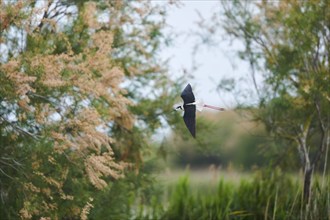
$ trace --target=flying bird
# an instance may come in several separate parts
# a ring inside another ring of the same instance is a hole
[[[188,84],[182,92],[181,94],[181,98],[182,98],[184,102],[182,106],[180,105],[175,108],[175,110],[183,110],[184,112],[183,118],[186,126],[194,138],[196,137],[196,109],[200,111],[205,107],[221,111],[223,111],[226,109],[205,104],[202,102],[196,102],[195,97],[193,93],[192,88],[190,84]]]

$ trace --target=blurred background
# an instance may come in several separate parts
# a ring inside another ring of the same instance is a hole
[[[84,0],[2,0],[0,17],[0,219],[271,219],[330,219],[329,145],[330,141],[330,74],[329,70],[330,6],[327,0],[297,1],[138,0],[134,1]],[[208,109],[196,113],[196,140],[191,136],[182,119],[183,112],[173,110],[174,105],[182,103],[180,94],[189,82],[192,86],[195,97],[208,104],[225,108],[223,112]]]

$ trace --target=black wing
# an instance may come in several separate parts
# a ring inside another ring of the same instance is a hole
[[[195,138],[195,134],[196,120],[196,106],[194,105],[184,105],[184,114],[183,118],[186,125],[186,126],[190,132],[193,137]]]
[[[190,84],[188,84],[183,91],[182,90],[181,96],[184,102],[184,104],[192,103],[195,102],[195,98]]]

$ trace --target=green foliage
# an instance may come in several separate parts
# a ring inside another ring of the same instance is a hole
[[[118,180],[112,183],[105,189],[94,194],[93,208],[90,213],[89,219],[100,219],[104,218],[115,219],[147,219],[158,218],[164,211],[164,205],[161,200],[163,195],[162,187],[158,185],[152,175],[142,167],[141,172],[138,174],[133,171],[128,173],[125,179]]]
[[[248,110],[242,108],[241,112],[236,112],[228,111],[217,114],[213,114],[207,111],[197,114],[197,139],[192,139],[182,120],[177,127],[178,130],[172,133],[172,138],[163,143],[165,149],[171,152],[168,162],[172,165],[184,167],[188,165],[193,168],[207,167],[212,164],[218,166],[226,167],[233,164],[235,168],[249,170],[255,166],[268,166],[267,158],[274,152],[268,151],[259,151],[264,147],[274,144],[273,140],[268,138],[264,129],[256,123],[251,122],[246,120],[244,114],[248,113]]]
[[[160,215],[154,216],[150,214],[148,219],[220,219],[316,219],[328,219],[329,201],[329,195],[328,188],[330,185],[329,179],[322,179],[326,185],[320,186],[320,180],[315,181],[313,185],[313,191],[317,192],[310,204],[312,208],[306,207],[302,199],[302,187],[299,183],[296,176],[292,176],[282,173],[279,168],[262,171],[257,171],[250,179],[242,179],[240,182],[236,183],[222,179],[219,180],[216,186],[206,182],[203,187],[197,186],[191,182],[188,175],[181,177],[177,183],[168,186],[169,199],[164,202],[165,208]],[[153,213],[150,209],[148,213]]]
[[[89,215],[98,220],[103,215],[125,218],[131,206],[131,201],[151,193],[137,192],[153,182],[144,176],[148,171],[143,170],[145,153],[150,147],[150,136],[160,127],[168,122],[175,127],[175,121],[170,113],[177,93],[178,83],[172,82],[167,74],[167,64],[159,58],[159,52],[166,43],[168,37],[163,34],[167,4],[152,4],[148,1],[133,2],[129,1],[88,1],[84,0],[46,1],[39,0],[29,1],[18,0],[1,2],[0,46],[5,48],[0,55],[0,196],[0,219],[22,219],[49,217],[53,219],[86,219]],[[110,211],[101,206],[104,201],[111,205]],[[121,171],[127,175],[127,181],[122,179]]]
[[[223,2],[224,12],[223,21],[223,27],[232,39],[238,40],[243,43],[244,49],[238,52],[239,58],[248,62],[250,66],[250,76],[254,83],[255,101],[258,101],[260,111],[254,112],[256,119],[263,123],[270,135],[277,139],[287,140],[286,145],[296,148],[297,140],[302,138],[302,133],[308,130],[308,135],[304,138],[312,152],[309,156],[311,160],[318,150],[324,152],[324,144],[321,148],[325,136],[319,135],[329,128],[329,113],[324,109],[329,109],[329,78],[325,75],[329,75],[329,49],[327,41],[329,37],[329,6],[328,1],[314,1],[258,2],[241,1]],[[300,156],[302,165],[307,159],[302,159],[301,155],[307,153],[299,147],[297,152]],[[264,80],[257,85],[256,76]],[[220,84],[218,89],[228,90]],[[313,121],[306,127],[308,120]],[[250,91],[241,91],[242,95]],[[277,147],[287,147],[279,145]]]
[[[175,188],[169,201],[169,211],[165,214],[168,216],[164,217],[170,219],[174,219],[178,216],[181,216],[182,219],[190,219],[194,214],[196,210],[194,206],[196,200],[194,195],[190,193],[189,183],[187,177],[182,177],[179,181]]]
[[[222,25],[231,40],[237,40],[243,43],[243,48],[237,54],[240,59],[247,62],[250,67],[249,76],[253,83],[253,90],[250,86],[245,91],[241,90],[240,94],[254,94],[252,102],[257,103],[259,109],[254,111],[255,119],[264,124],[268,133],[276,141],[274,147],[289,149],[290,148],[297,150],[285,150],[288,156],[283,162],[296,159],[295,164],[299,162],[306,175],[304,193],[307,202],[310,194],[310,187],[309,183],[312,176],[306,174],[311,172],[322,164],[322,169],[326,172],[328,148],[327,140],[329,135],[330,123],[330,116],[329,111],[330,107],[329,54],[330,21],[329,4],[328,0],[304,1],[289,0],[291,1],[222,1],[223,10]],[[226,85],[227,79],[221,82],[218,88],[224,91],[233,91],[232,87]],[[213,21],[203,28],[212,27],[220,21]],[[284,152],[281,148],[276,152]]]

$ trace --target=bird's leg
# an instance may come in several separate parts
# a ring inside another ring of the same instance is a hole
[[[210,108],[215,110],[224,111],[226,110],[223,108],[213,106],[205,104],[204,103],[204,107]]]
[[[202,102],[192,102],[194,103],[189,103],[185,105],[196,105],[196,107],[198,111],[202,111],[203,107],[204,107],[220,111],[225,111],[225,109],[223,108],[218,107],[210,105],[205,104]]]

